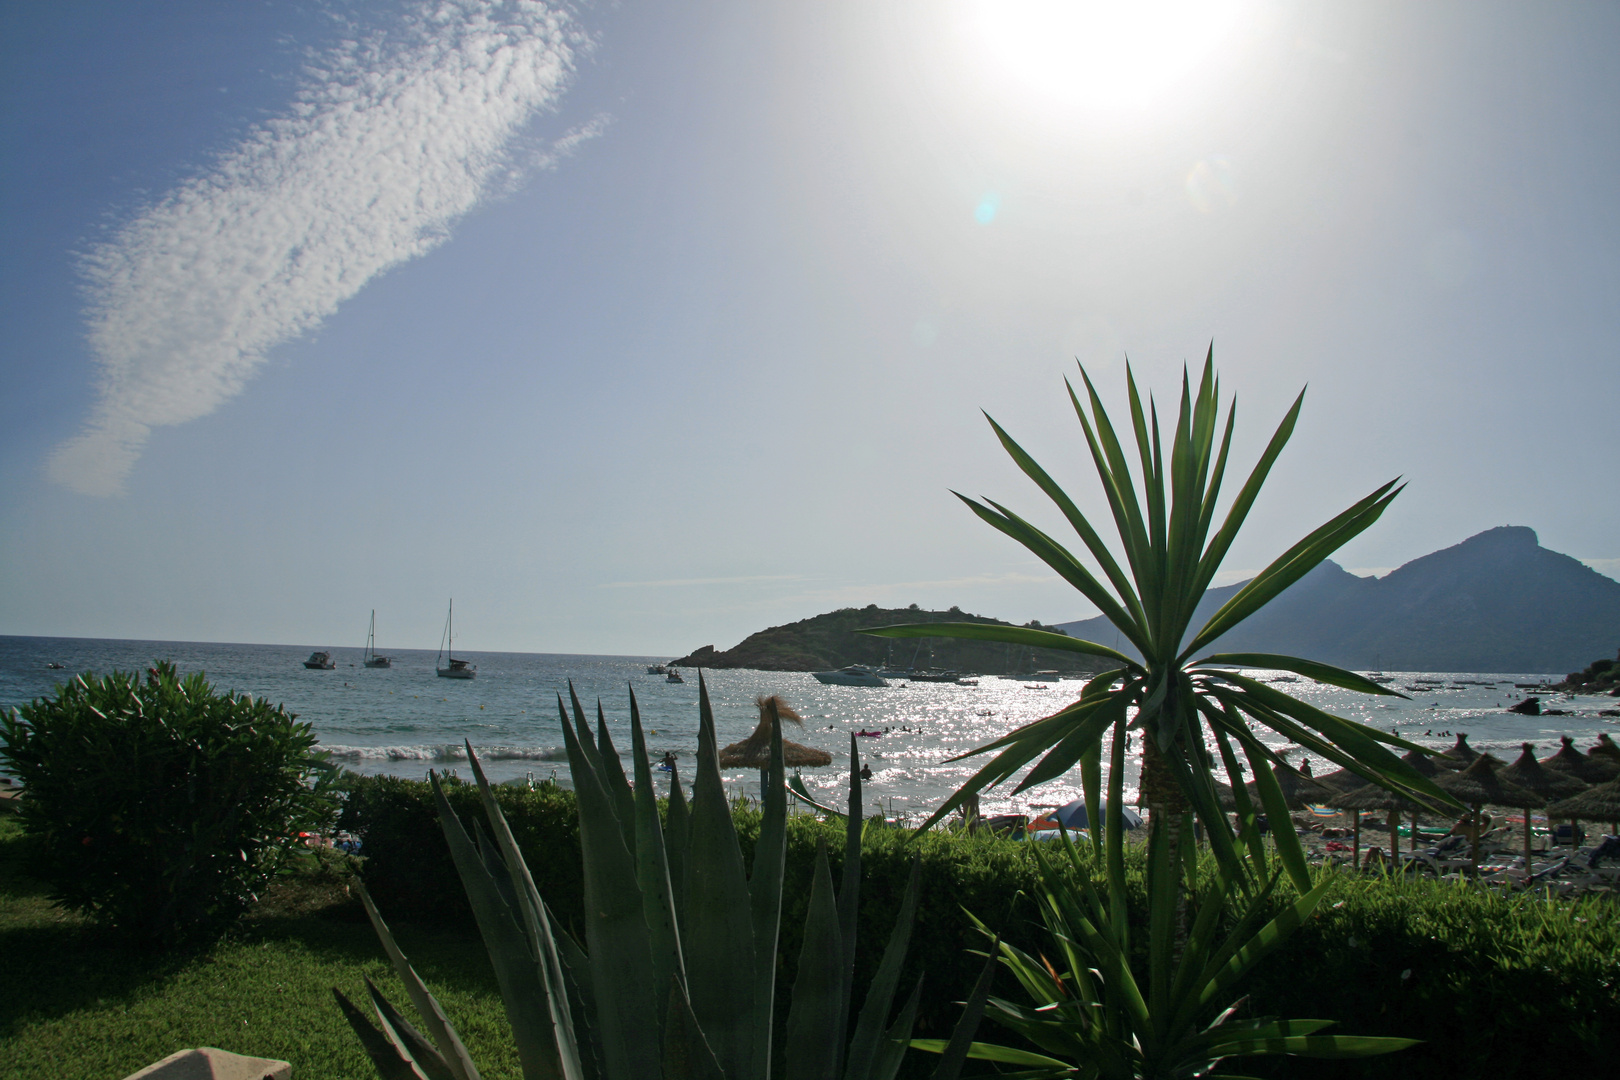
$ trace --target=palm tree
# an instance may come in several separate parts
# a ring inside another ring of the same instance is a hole
[[[994,419],[986,416],[1005,450],[1059,509],[1099,569],[1094,572],[1060,542],[998,502],[958,496],[981,519],[1024,545],[1100,610],[1142,657],[1042,629],[959,623],[887,626],[864,631],[886,637],[949,636],[1076,652],[1110,659],[1115,666],[1090,680],[1070,706],[962,755],[996,754],[927,820],[925,829],[980,791],[1008,780],[1034,761],[1015,793],[1080,767],[1091,821],[1100,800],[1102,736],[1112,733],[1109,809],[1120,806],[1127,730],[1142,732],[1142,797],[1156,829],[1198,818],[1223,869],[1242,881],[1266,866],[1254,821],[1260,812],[1279,825],[1289,821],[1287,803],[1270,766],[1281,759],[1255,734],[1262,727],[1398,795],[1427,804],[1452,802],[1390,748],[1421,749],[1390,734],[1318,709],[1234,668],[1280,669],[1356,692],[1402,696],[1349,670],[1290,656],[1241,653],[1199,654],[1376,521],[1401,489],[1397,480],[1384,484],[1283,552],[1194,632],[1190,621],[1295,426],[1305,395],[1300,393],[1216,527],[1216,513],[1235,423],[1235,403],[1229,407],[1217,448],[1220,395],[1210,349],[1195,396],[1184,369],[1176,428],[1166,448],[1152,398],[1145,409],[1129,367],[1125,379],[1141,483],[1087,373],[1080,369],[1090,410],[1065,380],[1117,531],[1123,566],[1079,507]],[[1276,849],[1289,875],[1302,890],[1310,887],[1304,853],[1292,828],[1275,829]],[[1220,807],[1213,773],[1218,756],[1237,800],[1241,827],[1235,831]],[[1245,757],[1260,800],[1255,807],[1241,780]],[[1170,866],[1181,866],[1177,829],[1170,834]]]

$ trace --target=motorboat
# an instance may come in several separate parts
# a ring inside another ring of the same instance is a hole
[[[324,651],[314,651],[303,664],[307,669],[318,670],[331,670],[336,667],[330,652]]]
[[[391,657],[377,654],[375,650],[375,612],[373,608],[367,641],[363,657],[363,665],[368,668],[391,668],[392,661]]]
[[[440,652],[436,657],[435,668],[438,677],[469,680],[476,676],[476,666],[465,660],[459,660],[453,657],[453,599],[450,606]],[[447,661],[446,666],[440,666],[440,657]]]
[[[666,683],[684,683],[684,679],[676,668],[667,668]]]
[[[877,687],[886,687],[890,684],[870,668],[857,665],[852,665],[835,671],[813,672],[814,677],[823,684],[831,685]]]
[[[645,672],[650,675],[666,675],[669,669],[666,664],[661,664],[648,665]]]

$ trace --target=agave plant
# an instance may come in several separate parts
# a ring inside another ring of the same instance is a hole
[[[1025,546],[1098,608],[1141,655],[1140,661],[1114,648],[1051,631],[984,624],[942,623],[871,628],[865,632],[886,637],[946,636],[999,641],[1105,657],[1117,666],[1091,679],[1071,705],[961,756],[998,752],[923,824],[928,827],[983,789],[1006,781],[1039,757],[1014,791],[1046,782],[1079,765],[1090,819],[1096,821],[1103,736],[1111,732],[1116,783],[1128,729],[1142,731],[1142,795],[1158,828],[1191,812],[1203,825],[1225,873],[1246,890],[1266,873],[1258,829],[1246,828],[1263,812],[1272,822],[1287,823],[1288,807],[1269,766],[1280,759],[1254,732],[1263,727],[1381,786],[1429,805],[1453,802],[1387,747],[1421,749],[1401,739],[1325,711],[1234,669],[1277,669],[1369,695],[1401,695],[1348,670],[1292,656],[1250,653],[1199,654],[1376,521],[1400,489],[1397,480],[1384,484],[1288,548],[1195,631],[1190,621],[1296,424],[1305,394],[1300,393],[1216,528],[1217,511],[1235,423],[1235,401],[1220,431],[1220,394],[1210,349],[1195,396],[1184,370],[1175,432],[1165,448],[1155,402],[1146,409],[1128,367],[1126,383],[1141,484],[1090,378],[1081,370],[1090,410],[1065,380],[1114,521],[1124,565],[1074,502],[993,418],[989,423],[1013,460],[1059,508],[1100,570],[1100,576],[1055,539],[998,502],[957,496],[985,521]],[[1311,888],[1304,852],[1291,828],[1276,829],[1276,851],[1301,893]],[[1213,772],[1218,755],[1240,807],[1235,830],[1218,803]],[[1241,780],[1240,753],[1254,775],[1261,805],[1252,806]]]
[[[700,678],[700,724],[697,774],[690,806],[673,772],[666,814],[660,816],[635,696],[630,701],[635,784],[629,784],[600,709],[594,734],[571,687],[573,721],[559,696],[559,712],[578,802],[586,910],[583,943],[559,926],[536,888],[470,743],[466,749],[490,825],[466,829],[432,777],[440,821],[495,969],[525,1080],[767,1080],[772,1070],[778,935],[785,859],[786,797],[780,717],[770,708],[771,760],[752,872],[747,874],[720,777],[713,716],[705,682]],[[921,988],[920,979],[890,1025],[889,1020],[918,900],[916,865],[892,933],[850,1035],[862,823],[859,763],[853,738],[843,886],[835,896],[824,845],[819,853],[783,1047],[788,1078],[891,1080],[910,1037]],[[405,958],[363,886],[359,888],[366,910],[431,1039],[414,1027],[368,982],[380,1029],[334,987],[340,1006],[385,1080],[476,1080],[479,1074],[451,1024]],[[957,1038],[964,1052],[970,1032]]]
[[[989,1016],[1040,1049],[974,1042],[968,1056],[1023,1067],[1016,1075],[1031,1080],[1066,1077],[1118,1080],[1225,1076],[1215,1070],[1225,1058],[1266,1055],[1354,1058],[1390,1053],[1415,1044],[1411,1039],[1322,1034],[1334,1021],[1316,1019],[1238,1018],[1241,1002],[1222,1009],[1207,1024],[1203,1019],[1226,990],[1287,938],[1314,910],[1330,883],[1319,884],[1268,921],[1262,922],[1279,870],[1262,889],[1239,903],[1236,922],[1224,934],[1219,930],[1221,913],[1234,893],[1231,880],[1217,869],[1201,892],[1192,928],[1179,952],[1172,944],[1169,890],[1153,886],[1175,872],[1168,833],[1159,830],[1149,841],[1149,892],[1161,909],[1150,914],[1151,937],[1145,982],[1139,982],[1132,969],[1125,919],[1091,880],[1088,864],[1063,832],[1069,877],[1035,845],[1044,885],[1037,902],[1058,963],[993,939],[992,949],[1029,998],[1028,1006],[996,997],[989,1001]],[[1109,806],[1109,847],[1118,842],[1120,812]],[[945,1052],[943,1040],[914,1040],[919,1049]]]

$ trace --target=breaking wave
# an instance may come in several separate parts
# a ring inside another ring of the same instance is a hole
[[[460,744],[430,744],[422,745],[360,746],[338,745],[324,745],[319,747],[336,759],[357,761],[368,760],[443,762],[458,762],[467,760],[466,748]],[[482,761],[528,760],[539,761],[566,761],[567,757],[565,747],[539,747],[482,746],[474,748]]]

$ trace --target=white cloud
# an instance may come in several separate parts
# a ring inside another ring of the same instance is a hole
[[[453,224],[510,173],[513,144],[535,114],[557,102],[586,39],[567,16],[533,0],[445,0],[419,9],[393,34],[352,41],[316,59],[308,84],[285,115],[258,127],[208,169],[141,213],[86,257],[88,338],[100,369],[99,398],[82,432],[58,446],[48,462],[49,477],[87,495],[117,494],[153,428],[204,417],[240,391],[268,349],[313,328],[377,274],[437,247]],[[548,167],[607,126],[599,117],[555,142],[537,166]]]

